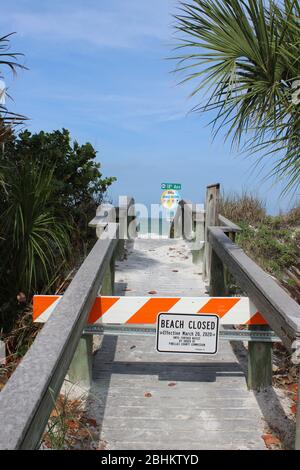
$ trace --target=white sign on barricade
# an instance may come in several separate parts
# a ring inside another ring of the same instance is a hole
[[[158,352],[167,353],[182,353],[203,354],[212,355],[217,353],[218,347],[219,325],[219,317],[216,315],[203,315],[195,314],[191,315],[183,314],[178,314],[160,313],[157,319],[157,339],[156,346]]]

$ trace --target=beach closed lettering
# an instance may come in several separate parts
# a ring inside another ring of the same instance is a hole
[[[208,320],[206,321],[198,320],[194,320],[184,321],[186,320],[161,319],[161,325],[159,325],[163,328],[178,329],[182,329],[186,328],[196,330],[209,330],[213,331],[216,327],[216,323],[213,321]]]

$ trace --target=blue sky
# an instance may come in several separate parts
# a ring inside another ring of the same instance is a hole
[[[213,142],[207,116],[188,112],[198,100],[188,98],[191,87],[177,85],[180,77],[170,73],[176,64],[167,59],[176,43],[172,27],[172,14],[178,4],[177,0],[47,0],[16,0],[1,5],[0,29],[1,35],[14,31],[18,32],[12,39],[11,51],[24,52],[24,63],[30,70],[20,72],[16,78],[8,77],[9,93],[14,97],[14,103],[9,103],[9,107],[29,117],[28,127],[32,131],[60,129],[64,127],[70,130],[73,137],[80,142],[90,141],[95,147],[105,175],[116,176],[118,180],[109,191],[114,202],[119,194],[128,194],[147,204],[159,202],[161,182],[182,183],[182,197],[203,203],[206,184],[220,182],[226,192],[249,190],[263,197],[271,214],[286,209],[294,203],[290,196],[284,199],[279,197],[281,188],[262,178],[265,173],[253,169],[254,158],[248,159],[232,151],[221,135]]]

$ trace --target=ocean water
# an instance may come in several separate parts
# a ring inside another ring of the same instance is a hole
[[[156,237],[158,236],[164,238],[169,238],[170,234],[171,221],[163,217],[159,218],[150,218],[152,217],[144,218],[138,218],[138,232],[139,236],[144,237],[151,236]]]

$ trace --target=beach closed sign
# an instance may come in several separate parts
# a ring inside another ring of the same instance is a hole
[[[160,313],[157,318],[156,343],[156,348],[159,353],[182,353],[214,355],[218,350],[219,328],[219,319],[218,315],[208,314],[203,315],[199,314],[180,314]]]

